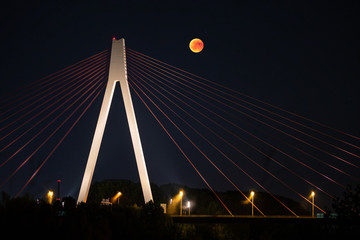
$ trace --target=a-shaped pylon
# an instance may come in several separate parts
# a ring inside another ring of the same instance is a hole
[[[87,163],[81,186],[78,198],[78,203],[85,202],[87,201],[88,194],[92,179],[105,128],[116,83],[119,82],[121,89],[131,136],[133,146],[143,192],[145,203],[153,200],[143,152],[133,105],[127,78],[125,47],[125,40],[121,39],[117,40],[113,38],[111,54],[108,80],[101,108],[96,128]]]

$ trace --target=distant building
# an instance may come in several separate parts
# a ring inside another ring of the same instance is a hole
[[[111,206],[112,204],[109,200],[109,198],[105,198],[107,199],[103,198],[100,204],[102,205],[100,206]]]
[[[166,203],[161,203],[160,205],[166,215],[166,207],[167,207]]]

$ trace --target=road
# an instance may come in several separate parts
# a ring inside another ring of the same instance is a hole
[[[175,223],[280,223],[278,224],[285,223],[314,223],[323,222],[321,223],[336,221],[333,219],[313,218],[309,216],[301,216],[297,217],[293,216],[265,216],[267,217],[259,216],[254,216],[254,217],[247,215],[233,215],[235,216],[227,215],[185,215],[181,216],[177,215],[173,215],[172,218]]]

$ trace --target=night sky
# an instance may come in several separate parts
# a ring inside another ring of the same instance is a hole
[[[355,1],[318,4],[304,2],[275,4],[264,1],[248,4],[237,1],[209,3],[205,1],[148,1],[144,3],[140,1],[28,1],[18,3],[12,2],[0,9],[1,45],[1,96],[101,51],[111,48],[111,37],[125,38],[127,47],[249,95],[354,135],[360,137],[359,52],[359,8]],[[27,190],[39,197],[50,188],[55,188],[57,179],[63,179],[62,194],[77,196],[102,100],[102,94],[83,119],[41,171]],[[133,99],[149,173],[150,181],[159,184],[174,182],[195,187],[206,187],[176,148],[150,115],[134,93]],[[108,179],[127,179],[139,181],[120,91],[116,91],[93,181]],[[198,169],[209,173],[208,180],[216,190],[234,190],[229,184],[215,174],[209,165],[203,164]],[[249,169],[250,173],[256,175],[274,193],[296,198],[264,173]],[[14,194],[23,183],[23,177],[30,175],[30,171],[14,178],[4,190]],[[260,188],[229,170],[240,188],[246,191]],[[206,46],[200,54],[190,52],[188,45],[192,38],[201,38]],[[332,187],[325,182],[324,188],[329,187],[333,194],[339,195],[344,190]],[[311,189],[300,184],[296,188],[307,196]],[[356,182],[340,177],[343,184]],[[265,152],[271,151],[261,146]],[[348,170],[358,175],[358,171]],[[327,199],[323,204],[330,204]]]

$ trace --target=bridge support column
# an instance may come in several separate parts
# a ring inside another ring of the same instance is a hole
[[[125,40],[121,39],[117,40],[113,38],[108,80],[101,108],[91,147],[86,167],[81,186],[77,202],[79,203],[87,201],[88,194],[90,187],[93,175],[105,128],[116,83],[119,81],[121,89],[130,131],[133,146],[143,192],[145,203],[153,200],[151,189],[146,167],[145,160],[140,139],[139,133],[131,96],[127,79],[125,46]]]

